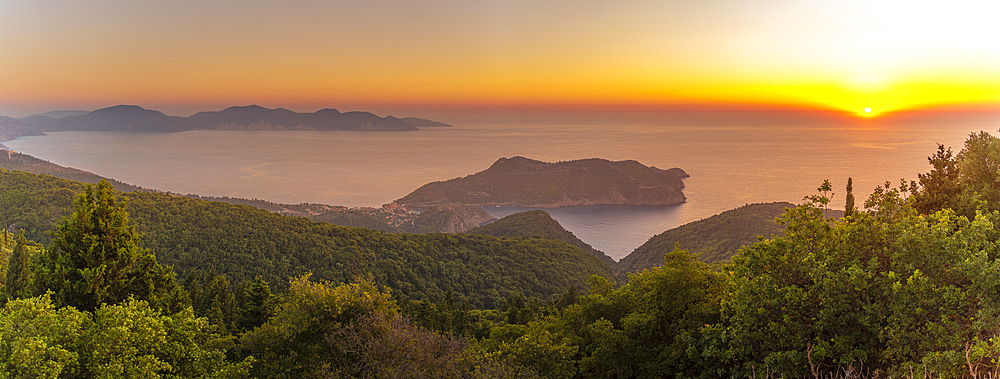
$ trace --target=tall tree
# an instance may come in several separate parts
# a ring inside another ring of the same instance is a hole
[[[52,247],[41,254],[36,272],[36,289],[40,292],[52,289],[61,305],[70,305],[82,310],[94,311],[102,304],[116,304],[131,297],[142,300],[146,300],[160,308],[173,308],[172,303],[177,297],[172,271],[159,265],[152,253],[138,247],[139,235],[130,223],[125,209],[126,201],[117,199],[113,187],[104,180],[96,185],[90,185],[74,200],[74,212],[69,219],[64,219],[58,230],[53,235]]]
[[[27,245],[28,243],[22,230],[17,236],[14,249],[8,263],[6,278],[6,290],[7,294],[10,299],[15,299],[29,296],[32,277],[30,268],[32,256],[31,251],[28,250]]]
[[[849,176],[846,188],[845,205],[844,218],[849,217],[854,213],[855,209],[855,199],[853,193],[853,185],[852,178]]]
[[[926,174],[918,174],[919,184],[913,195],[915,209],[924,214],[930,214],[942,209],[949,208],[967,216],[974,213],[974,208],[968,196],[963,196],[963,186],[960,180],[962,174],[959,159],[952,152],[951,148],[947,149],[939,143],[937,152],[927,158],[932,167],[931,171]]]

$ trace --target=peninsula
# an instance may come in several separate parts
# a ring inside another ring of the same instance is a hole
[[[549,163],[517,156],[512,158],[501,158],[486,170],[472,175],[441,182],[428,183],[395,202],[412,207],[428,207],[447,202],[455,202],[483,206],[519,206],[539,208],[551,208],[598,205],[669,205],[683,203],[686,199],[682,191],[684,187],[683,179],[689,175],[677,167],[665,170],[647,166],[632,160],[614,162],[596,158],[554,163]]]

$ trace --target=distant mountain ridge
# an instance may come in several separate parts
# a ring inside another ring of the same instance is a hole
[[[118,105],[112,107],[96,110],[83,115],[69,116],[56,120],[53,126],[43,131],[102,131],[125,132],[177,132],[182,130],[172,118],[158,111],[145,109],[134,105]]]
[[[0,116],[0,141],[8,140],[23,136],[42,134],[47,131],[99,131],[122,132],[151,132],[156,133],[195,130],[335,130],[358,131],[416,131],[420,127],[438,127],[450,125],[434,121],[411,117],[402,119],[391,116],[381,117],[369,112],[353,111],[343,113],[335,109],[324,109],[311,113],[301,113],[282,108],[271,109],[255,105],[230,107],[220,111],[200,112],[188,117],[171,116],[135,105],[117,105],[89,112],[77,111],[60,111],[48,112],[19,119]]]
[[[412,131],[418,128],[397,118],[390,116],[382,118],[368,112],[350,112],[342,113],[334,109],[323,109],[313,113],[299,113],[284,108],[270,109],[255,105],[230,107],[220,111],[200,112],[186,118],[174,117],[184,130],[201,130],[206,129],[229,130],[347,130],[366,131]]]
[[[596,205],[669,205],[683,203],[686,199],[682,191],[684,187],[683,179],[689,175],[677,167],[666,170],[646,166],[632,160],[614,162],[596,158],[554,163],[549,163],[517,156],[512,158],[501,158],[486,170],[464,177],[441,182],[428,183],[395,202],[412,207],[434,206],[445,202],[456,202],[474,205],[511,205],[538,208],[551,208]]]

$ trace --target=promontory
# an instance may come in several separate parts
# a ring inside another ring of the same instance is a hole
[[[553,163],[544,162],[519,156],[511,158],[501,158],[487,169],[475,174],[446,181],[428,183],[395,202],[412,207],[426,207],[448,202],[455,202],[483,206],[519,206],[539,208],[551,208],[598,205],[669,205],[683,203],[686,199],[682,191],[684,187],[683,179],[689,176],[677,167],[665,170],[646,166],[633,160],[613,161],[595,158]]]

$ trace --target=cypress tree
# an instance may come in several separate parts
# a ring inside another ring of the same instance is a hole
[[[27,241],[22,230],[17,236],[11,257],[9,259],[5,285],[7,294],[11,300],[31,296],[30,289],[32,277],[30,267],[32,256],[31,252],[27,249]]]
[[[852,215],[855,211],[855,199],[852,192],[853,188],[852,178],[849,177],[846,188],[846,195],[844,217],[846,218]]]
[[[116,304],[132,297],[138,300],[146,300],[152,305],[165,308],[170,307],[171,296],[177,296],[172,272],[159,265],[152,253],[139,247],[139,235],[129,223],[125,200],[119,201],[112,186],[103,179],[98,185],[87,185],[87,189],[74,200],[74,212],[70,218],[64,220],[53,235],[52,247],[41,255],[35,277],[37,291],[53,290],[61,306],[72,306],[85,311],[94,311],[102,304]]]

